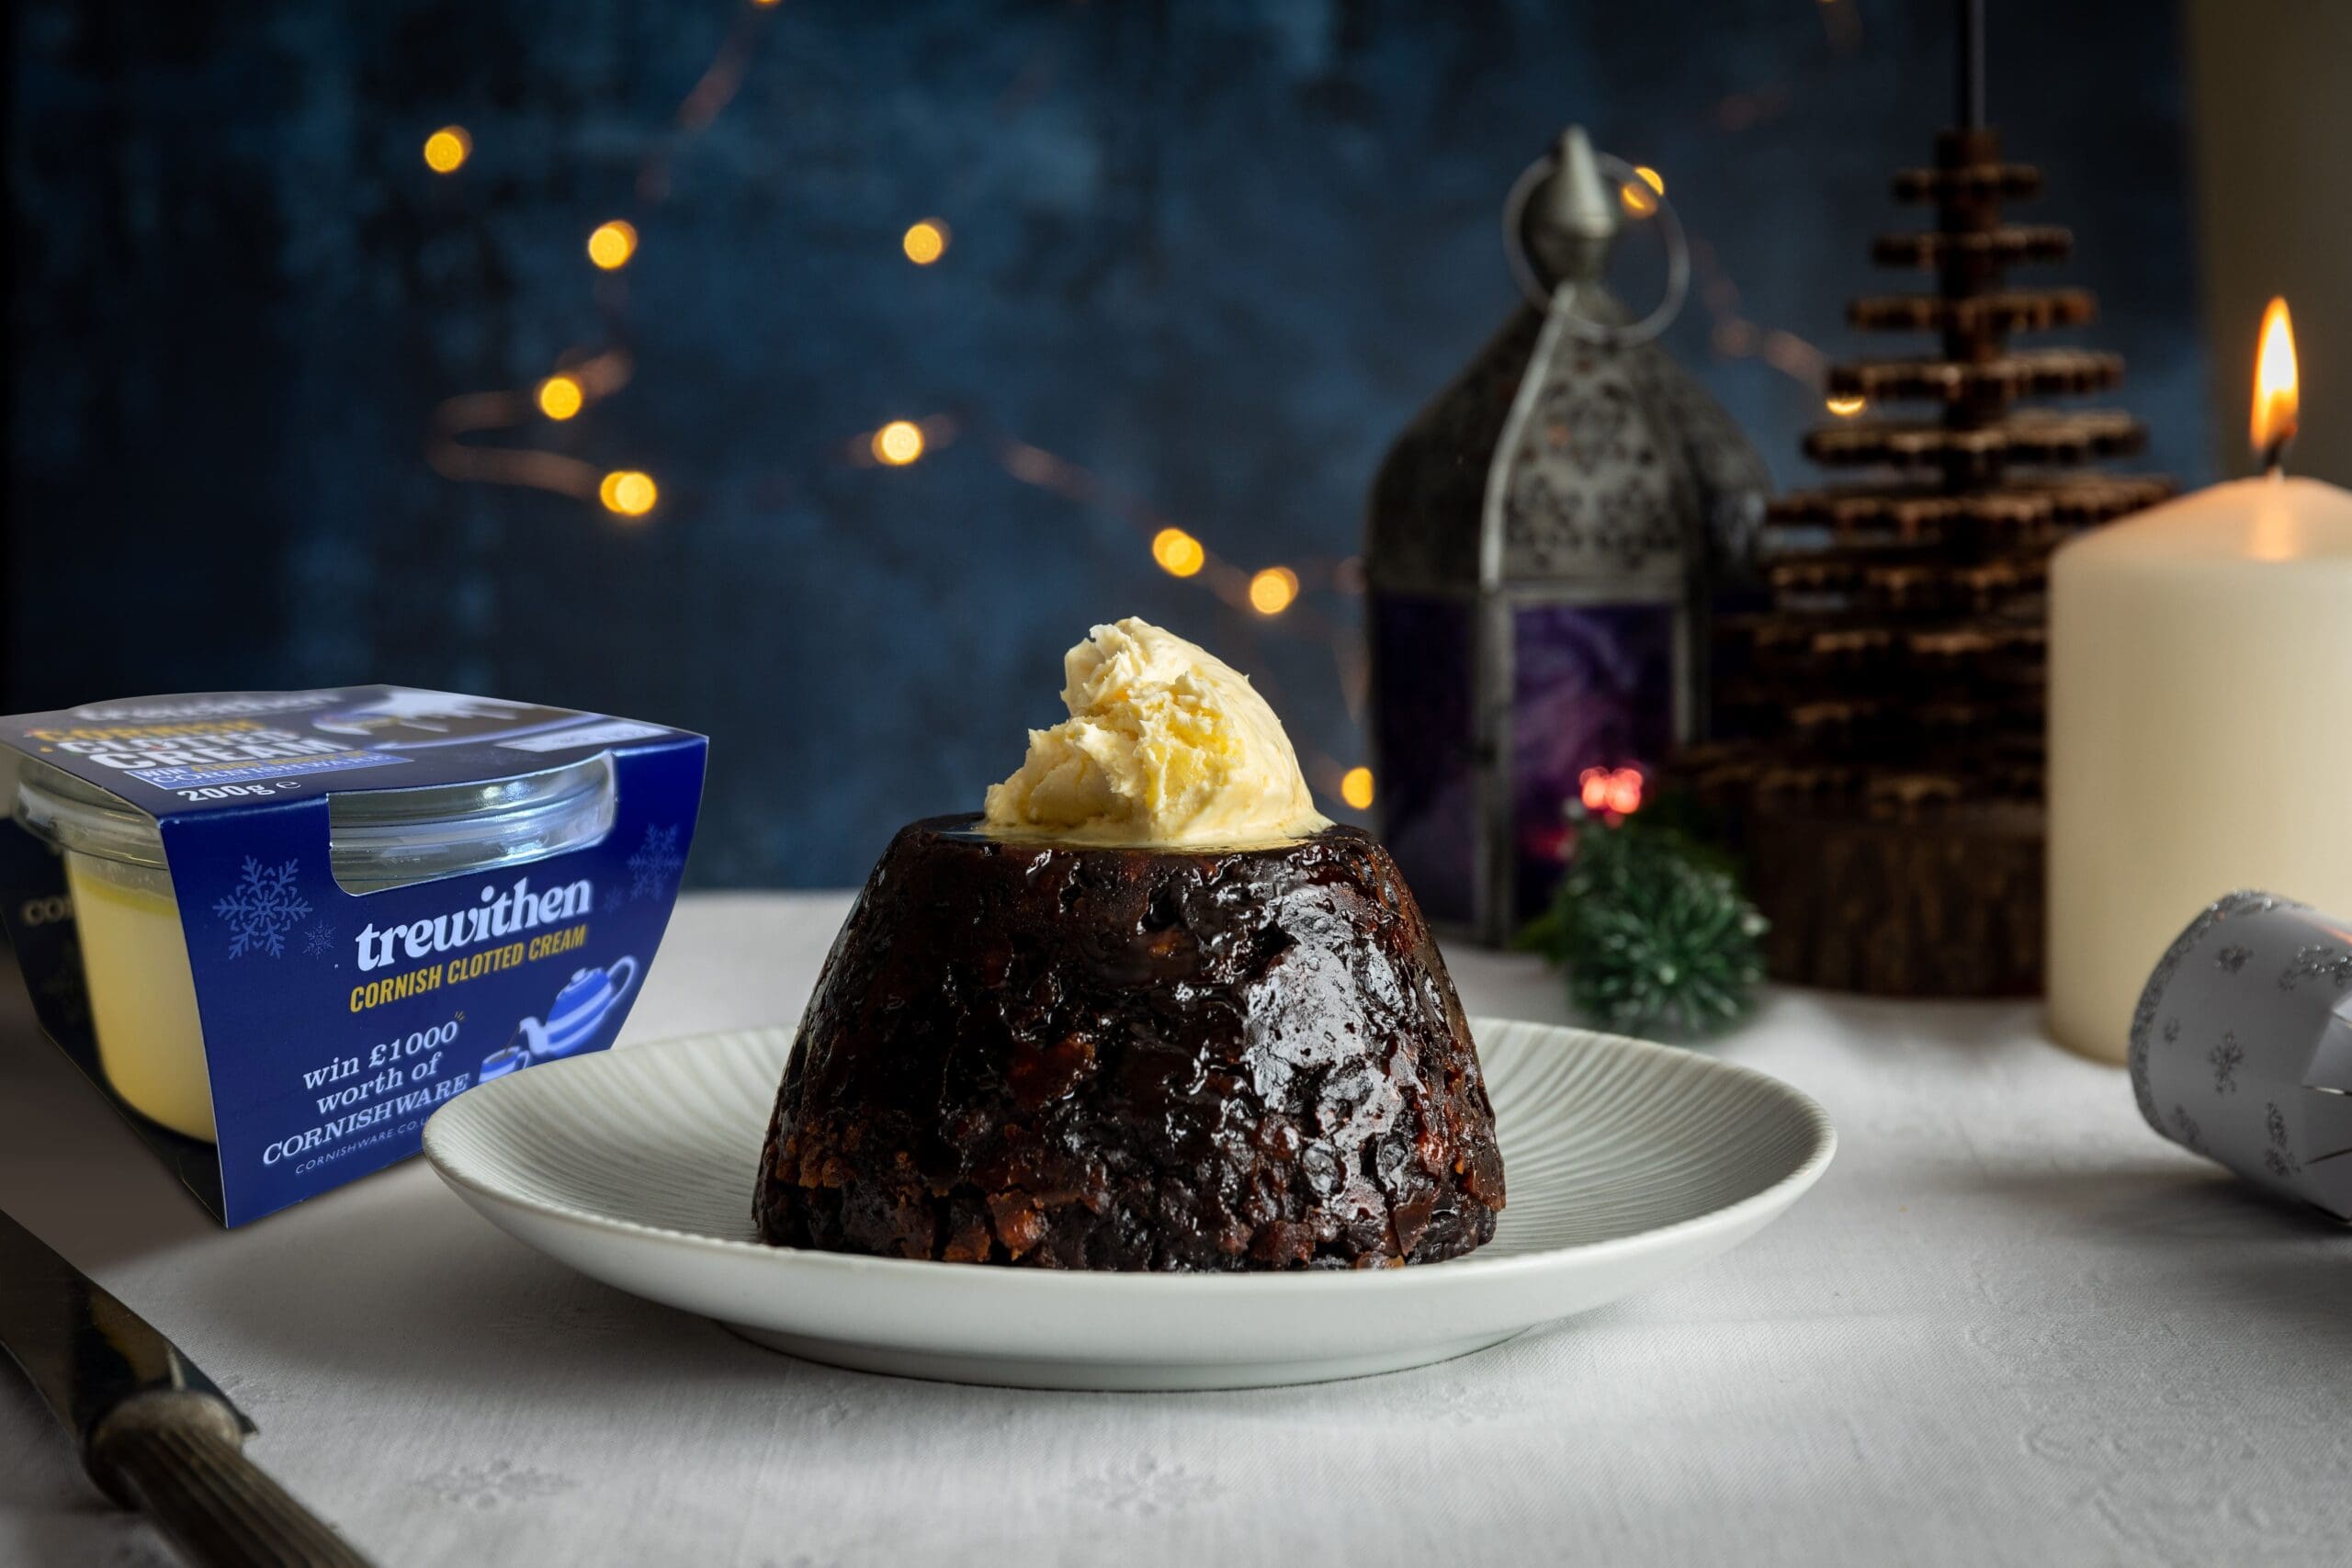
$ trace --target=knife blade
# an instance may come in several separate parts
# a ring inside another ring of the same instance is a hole
[[[0,1211],[0,1343],[74,1439],[83,1466],[101,1490],[121,1506],[145,1511],[190,1562],[220,1568],[260,1562],[306,1568],[367,1568],[367,1560],[243,1456],[243,1442],[258,1428],[164,1336],[6,1213]]]

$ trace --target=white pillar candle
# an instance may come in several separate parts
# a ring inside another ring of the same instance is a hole
[[[2051,571],[2047,986],[2052,1032],[2062,1043],[2095,1058],[2122,1061],[2137,997],[2169,942],[2203,905],[2235,888],[2256,887],[2352,917],[2352,491],[2273,473],[2216,486],[2073,540],[2054,555]],[[2274,375],[2257,399],[2256,447],[2274,446],[2292,432],[2291,367],[2283,400]]]

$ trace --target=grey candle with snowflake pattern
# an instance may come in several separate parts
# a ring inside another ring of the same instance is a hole
[[[2352,924],[2278,896],[2246,890],[2229,895],[2201,911],[2163,954],[2142,994],[2130,1028],[2129,1068],[2140,1111],[2157,1133],[2283,1196],[2312,1205],[2338,1219],[2352,1220]]]

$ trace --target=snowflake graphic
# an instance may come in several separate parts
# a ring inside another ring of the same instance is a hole
[[[1109,1468],[1080,1479],[1072,1484],[1071,1495],[1109,1511],[1144,1517],[1174,1514],[1219,1496],[1223,1489],[1216,1479],[1178,1463],[1169,1464],[1151,1455],[1142,1455],[1126,1466]]]
[[[2302,947],[2279,977],[2278,986],[2281,990],[2292,990],[2301,979],[2316,978],[2339,989],[2352,987],[2352,952],[2343,952],[2326,945],[2312,944]]]
[[[313,910],[298,891],[299,862],[288,861],[276,866],[266,866],[254,857],[247,856],[237,888],[215,903],[214,913],[227,926],[230,938],[229,956],[233,959],[259,950],[275,958],[284,955],[288,939]]]
[[[601,912],[606,915],[617,914],[630,902],[628,891],[617,886],[608,886],[601,897],[600,903]]]
[[[2274,1177],[2284,1179],[2300,1173],[2301,1168],[2301,1164],[2290,1156],[2277,1148],[2267,1148],[2264,1152],[2265,1166]]]
[[[2197,1121],[2187,1112],[2184,1107],[2177,1103],[2173,1114],[2174,1123],[2181,1142],[2193,1152],[2202,1155],[2206,1152],[2202,1140],[2200,1128]]]
[[[1493,1419],[1498,1414],[1497,1403],[1491,1395],[1474,1392],[1468,1385],[1457,1382],[1398,1400],[1394,1407],[1397,1414],[1416,1421],[1442,1423],[1459,1427],[1479,1424]]]
[[[626,861],[632,878],[629,893],[631,900],[661,897],[684,869],[684,857],[679,847],[680,829],[675,824],[662,827],[649,826],[639,848]]]
[[[322,920],[314,922],[305,930],[302,939],[302,950],[306,956],[322,957],[334,951],[337,943],[336,933],[331,923]]]
[[[2213,1068],[2216,1094],[2236,1092],[2234,1074],[2245,1057],[2244,1048],[2235,1039],[2233,1032],[2225,1032],[2221,1042],[2209,1052],[2207,1059]]]
[[[2254,955],[2251,949],[2241,944],[2233,944],[2221,949],[2216,954],[2216,964],[2224,972],[2231,975],[2237,975]]]
[[[477,1466],[456,1466],[422,1477],[415,1484],[442,1504],[488,1511],[524,1502],[560,1495],[575,1489],[578,1483],[565,1475],[516,1465],[503,1458]]]
[[[2181,1032],[2181,1021],[2177,1016],[2165,1021],[2162,1033],[2165,1043],[2171,1044],[2177,1043]]]
[[[2288,1145],[2289,1132],[2281,1108],[2274,1101],[2267,1104],[2266,1122],[2266,1130],[2269,1141],[2273,1145],[2283,1149]]]

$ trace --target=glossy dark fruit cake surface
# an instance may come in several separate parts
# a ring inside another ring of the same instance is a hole
[[[967,818],[941,818],[903,829],[876,866],[826,962],[778,1094],[753,1205],[761,1235],[770,1243],[884,1256],[1079,1269],[1241,1270],[1378,1266],[1453,1258],[1490,1239],[1505,1191],[1489,1099],[1457,998],[1421,916],[1385,851],[1361,830],[1340,826],[1275,848],[1208,851],[1106,847],[985,838]]]

